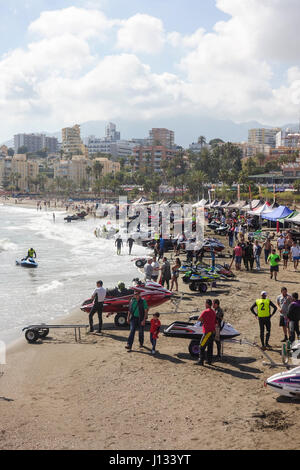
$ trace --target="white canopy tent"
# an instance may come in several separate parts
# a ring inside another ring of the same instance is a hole
[[[247,211],[248,214],[251,215],[255,216],[255,215],[259,216],[263,213],[267,213],[273,211],[273,210],[269,203],[265,203],[260,207],[254,210]]]

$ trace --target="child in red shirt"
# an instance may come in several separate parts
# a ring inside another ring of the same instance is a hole
[[[155,313],[154,315],[153,313],[153,318],[151,319],[150,336],[150,340],[152,345],[152,349],[151,354],[154,355],[156,351],[155,352],[156,344],[160,329],[161,323],[159,319],[160,315],[159,313]]]

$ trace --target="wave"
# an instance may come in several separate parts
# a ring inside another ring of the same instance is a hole
[[[6,251],[11,251],[17,248],[17,245],[12,242],[8,239],[1,239],[0,242],[0,253]]]
[[[55,280],[50,283],[44,284],[38,287],[36,291],[38,295],[39,294],[43,294],[52,290],[54,290],[63,285],[64,284],[60,281]]]

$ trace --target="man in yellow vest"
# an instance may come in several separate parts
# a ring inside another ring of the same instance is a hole
[[[25,259],[27,260],[28,258],[32,258],[32,259],[37,257],[35,250],[32,248],[31,247],[28,251],[27,257]]]
[[[273,304],[271,300],[267,298],[267,294],[264,290],[261,294],[261,298],[256,300],[256,301],[251,308],[251,312],[258,318],[260,329],[260,338],[262,346],[262,350],[266,350],[267,348],[271,348],[269,342],[271,331],[271,317],[277,312],[277,307]],[[266,327],[267,332],[265,339],[264,331]],[[274,309],[271,315],[271,307]]]

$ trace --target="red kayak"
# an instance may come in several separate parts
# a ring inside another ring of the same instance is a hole
[[[158,307],[171,299],[173,295],[172,292],[162,287],[161,285],[154,282],[148,282],[145,284],[140,284],[124,291],[124,295],[120,292],[111,296],[109,290],[104,302],[103,312],[108,313],[108,316],[116,314],[115,322],[117,326],[126,326],[127,318],[127,314],[129,310],[129,305],[135,291],[140,291],[142,299],[146,300],[149,308]],[[81,305],[81,310],[87,313],[90,313],[93,303],[92,299],[88,299]]]

